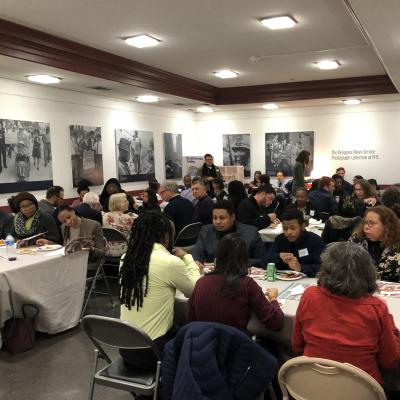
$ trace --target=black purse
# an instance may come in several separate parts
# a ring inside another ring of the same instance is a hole
[[[35,326],[36,318],[39,312],[39,308],[35,305],[31,304],[23,304],[21,307],[23,318],[13,318],[6,321],[2,330],[2,334],[3,348],[13,354],[20,353],[32,349],[35,342]]]

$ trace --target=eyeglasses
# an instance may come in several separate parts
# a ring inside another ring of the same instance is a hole
[[[370,221],[363,220],[363,222],[362,220],[363,225],[368,225],[369,228],[371,228],[378,224],[378,222]]]
[[[23,209],[27,209],[32,207],[36,204],[32,203],[31,203],[24,205],[20,205],[20,207],[18,208]]]

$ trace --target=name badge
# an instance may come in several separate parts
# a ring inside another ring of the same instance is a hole
[[[310,210],[310,216],[314,216],[315,215],[315,211],[314,210]]]
[[[308,250],[307,248],[303,248],[305,249],[301,249],[298,251],[299,257],[299,258],[304,257],[309,255]]]

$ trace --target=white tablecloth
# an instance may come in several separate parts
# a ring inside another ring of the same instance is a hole
[[[39,307],[39,313],[37,321],[37,330],[52,334],[72,328],[78,324],[84,298],[87,267],[88,252],[82,251],[66,256],[60,255],[55,252],[53,256],[48,252],[35,255],[21,254],[16,254],[17,260],[10,261],[0,258],[0,327],[4,326],[4,322],[13,316],[12,305],[17,317],[21,316],[21,304],[26,303],[32,303]],[[6,256],[5,248],[0,248],[0,255]]]
[[[270,227],[259,230],[259,235],[260,233],[261,239],[265,242],[274,242],[276,236],[277,236],[282,233],[283,233],[282,224],[279,224],[278,226],[274,228],[270,228]],[[320,236],[321,236],[322,232],[324,228],[325,224],[321,223],[317,224],[309,225],[306,229],[311,232],[315,233]]]

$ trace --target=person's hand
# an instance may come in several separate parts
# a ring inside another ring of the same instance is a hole
[[[136,203],[134,203],[133,206],[135,210],[138,210],[140,206]]]
[[[208,178],[207,176],[207,181],[211,182],[212,180],[213,182],[214,178],[210,176]]]
[[[197,265],[199,269],[200,274],[204,273],[203,272],[204,266],[200,261],[195,261],[195,262]]]
[[[271,214],[267,214],[271,221],[275,223],[275,222],[277,219],[277,217],[275,213],[269,213]]]
[[[287,263],[292,259],[293,255],[293,253],[290,253],[282,252],[280,253],[279,254],[279,255],[283,262]]]
[[[265,293],[269,301],[277,300],[278,296],[278,289],[276,288],[268,288]]]
[[[377,202],[376,198],[372,197],[370,198],[368,198],[364,199],[364,203],[370,206],[375,206],[376,202]]]
[[[40,246],[49,245],[47,244],[51,244],[54,243],[50,241],[42,238],[40,240],[39,238],[36,242],[36,245]]]
[[[290,268],[291,269],[297,272],[299,272],[301,271],[301,267],[300,263],[299,263],[297,258],[292,255],[291,257],[288,257],[288,261],[286,262]]]
[[[180,258],[182,258],[188,253],[183,250],[183,249],[178,247],[174,247],[172,251],[172,254]]]

